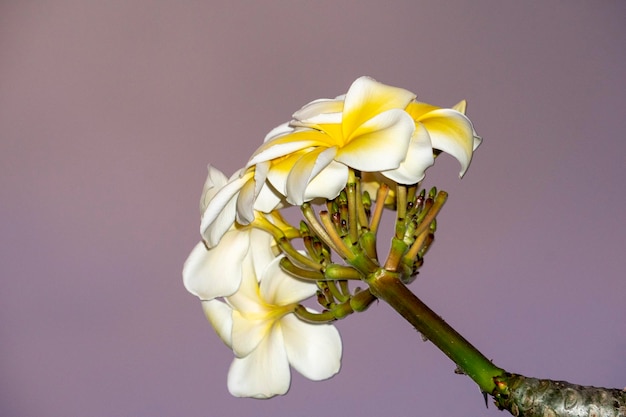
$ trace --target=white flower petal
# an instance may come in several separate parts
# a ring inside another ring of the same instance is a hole
[[[305,191],[304,201],[310,201],[317,198],[333,199],[338,196],[345,186],[348,180],[349,172],[348,167],[341,163],[332,160],[323,170],[310,181]]]
[[[206,317],[211,324],[222,341],[230,348],[232,347],[232,310],[226,303],[216,300],[212,300],[210,301],[203,301],[201,304]]]
[[[456,104],[453,107],[452,105],[452,109],[457,111],[465,115],[466,114],[467,106],[467,102],[466,100],[462,100]]]
[[[419,121],[428,131],[432,144],[433,148],[443,151],[451,155],[457,159],[461,165],[461,169],[460,176],[463,176],[470,164],[474,147],[474,132],[473,127],[468,118],[461,113],[451,109],[438,109],[427,113],[422,116]]]
[[[241,282],[237,292],[228,297],[226,300],[234,309],[245,314],[250,313],[250,317],[261,315],[268,311],[264,302],[260,297],[259,286],[258,282],[259,278],[256,274],[257,270],[265,271],[265,265],[254,265],[253,256],[250,253],[240,262],[242,271]]]
[[[289,365],[280,329],[276,330],[252,352],[244,358],[236,358],[231,365],[228,375],[228,388],[231,394],[238,397],[268,398],[286,393],[289,389],[291,378]]]
[[[267,180],[267,178],[271,164],[270,162],[262,162],[255,165],[255,173],[254,180],[255,184],[253,201],[248,200],[245,204],[250,206],[250,213],[252,210],[260,211],[264,213],[269,213],[276,209],[284,203],[284,197],[275,190]],[[251,198],[248,196],[244,197],[244,193],[243,189],[240,198]],[[243,205],[244,203],[238,201],[238,208],[240,203]]]
[[[317,130],[306,128],[299,128],[285,135],[276,137],[266,142],[258,148],[248,162],[247,167],[255,165],[262,162],[268,161],[291,154],[310,147],[319,146],[328,146],[329,140],[326,134]]]
[[[222,187],[228,182],[228,178],[219,170],[210,165],[207,166],[208,174],[204,184],[200,202],[200,214],[204,213],[209,202],[219,190]]]
[[[269,264],[277,258],[272,249],[272,244],[274,241],[273,237],[268,233],[263,230],[257,229],[250,229],[250,244],[249,255],[252,261],[254,272],[254,276],[256,277],[257,281],[261,279]]]
[[[273,260],[264,271],[260,284],[260,295],[263,300],[269,304],[277,306],[284,306],[300,302],[314,295],[318,288],[315,283],[297,279],[286,273],[281,269],[279,264],[282,256]]]
[[[406,158],[400,165],[399,169],[381,172],[382,175],[400,184],[416,184],[424,178],[426,169],[434,163],[433,151],[428,133],[421,124],[416,126],[416,130],[411,140],[407,153]]]
[[[250,178],[241,188],[236,200],[236,222],[242,225],[247,225],[254,221],[255,216],[254,211],[254,204],[256,197],[256,186],[254,178]]]
[[[342,120],[343,126],[344,137],[350,136],[353,131],[370,119],[390,109],[403,109],[415,98],[415,94],[407,90],[401,88],[385,85],[365,76],[359,78],[353,82],[346,95],[344,103]]]
[[[254,274],[255,268],[251,257],[247,257],[244,261],[243,267],[244,271],[241,284],[238,291],[226,300],[233,309],[232,344],[232,348],[236,355],[240,357],[246,356],[252,352],[267,335],[270,331],[275,321],[270,314],[272,309],[261,298],[257,278]]]
[[[289,203],[296,205],[301,205],[305,200],[305,191],[312,178],[329,165],[334,158],[337,151],[336,147],[324,148],[320,147],[302,155],[294,165],[288,175],[286,185],[286,196]]]
[[[415,129],[415,125],[412,118],[405,112],[401,110],[393,109],[377,115],[371,119],[358,130],[358,136],[353,137],[347,144],[337,150],[336,160],[343,163],[352,168],[363,171],[378,171],[396,169],[405,158],[411,137]]]
[[[265,213],[269,213],[281,207],[288,205],[284,198],[284,196],[278,193],[276,189],[272,187],[270,183],[266,181],[261,188],[254,202],[253,209]]]
[[[215,246],[226,232],[232,227],[236,217],[236,200],[241,189],[245,184],[249,180],[253,177],[254,171],[248,171],[243,176],[232,179],[217,192],[209,202],[201,219],[200,232],[209,247]]]
[[[337,123],[341,123],[343,106],[343,99],[337,100],[339,99],[318,99],[304,106],[292,116],[295,120],[291,122],[296,125],[300,122],[306,124],[316,124]]]
[[[290,126],[290,122],[286,122],[274,128],[265,136],[264,141],[265,142],[266,142],[275,138],[279,136],[282,136],[288,133],[294,132],[294,128]]]
[[[244,357],[249,355],[258,348],[259,344],[275,330],[273,327],[276,321],[268,320],[266,312],[243,312],[233,308],[232,319],[233,317],[232,334],[232,349],[237,357]]]
[[[303,322],[293,315],[287,315],[281,319],[280,323],[289,362],[297,371],[307,378],[317,381],[329,378],[336,374],[340,369],[342,353],[342,342],[338,331],[335,326],[328,324],[312,324]]]
[[[203,300],[210,300],[218,297],[229,296],[236,292],[240,285],[242,274],[242,261],[248,252],[249,246],[249,236],[247,232],[233,230],[225,234],[220,243],[208,251],[202,242],[196,245],[185,262],[183,268],[183,282],[188,291]]]

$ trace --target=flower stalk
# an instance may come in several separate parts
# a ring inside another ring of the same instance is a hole
[[[496,366],[425,304],[407,288],[397,273],[384,269],[380,269],[366,280],[373,295],[386,302],[419,331],[422,335],[436,346],[454,362],[463,372],[476,382],[483,392],[492,393],[496,387],[493,379],[503,374],[504,370]]]

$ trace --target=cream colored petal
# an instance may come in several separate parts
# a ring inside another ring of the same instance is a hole
[[[207,167],[208,173],[207,177],[204,184],[200,202],[200,214],[204,213],[209,202],[217,192],[222,187],[228,182],[228,179],[221,171],[209,164]]]
[[[240,286],[242,274],[242,262],[249,250],[249,236],[247,232],[241,232],[234,230],[225,234],[220,244],[207,251],[203,243],[196,245],[185,262],[183,268],[183,283],[188,291],[203,300],[209,300],[219,297],[229,296],[235,293]]]
[[[228,377],[228,389],[231,394],[238,397],[270,398],[276,395],[283,395],[289,390],[291,376],[287,356],[280,329],[276,330],[252,352],[244,358],[235,358],[229,370]]]
[[[465,115],[467,111],[467,104],[466,100],[463,100],[458,103],[451,108]],[[479,136],[474,129],[472,123],[473,135],[473,149],[474,151],[479,147],[482,142],[482,137]]]
[[[430,136],[433,148],[443,151],[455,157],[461,165],[461,169],[460,176],[463,176],[471,161],[474,144],[474,134],[473,127],[468,118],[461,113],[451,109],[440,109],[431,112],[421,117],[420,121],[427,130]]]
[[[421,116],[435,110],[441,109],[441,107],[436,106],[423,102],[417,101],[413,101],[406,107],[405,111],[416,121],[419,121]]]
[[[332,160],[321,172],[312,178],[306,188],[304,196],[304,201],[310,201],[317,198],[332,199],[336,198],[345,187],[348,181],[349,171],[347,166],[341,163]]]
[[[232,348],[236,355],[240,357],[246,356],[252,352],[257,346],[268,334],[276,320],[271,315],[271,308],[261,299],[257,278],[254,274],[254,269],[252,259],[246,258],[244,264],[244,274],[238,291],[226,300],[233,309]]]
[[[276,321],[268,320],[263,314],[254,314],[233,309],[232,318],[233,318],[232,335],[232,349],[237,357],[243,357],[247,356],[258,347],[259,344],[268,336]]]
[[[245,173],[242,177],[234,178],[217,192],[209,202],[201,219],[200,232],[209,247],[215,246],[224,234],[233,225],[236,215],[236,201],[238,194],[245,183],[253,177],[253,170]]]
[[[269,141],[277,137],[282,136],[286,134],[294,132],[294,128],[290,126],[290,122],[286,122],[274,128],[265,136],[264,141],[265,142]]]
[[[306,189],[313,178],[330,164],[335,156],[337,151],[335,147],[330,148],[318,148],[304,154],[300,157],[288,174],[286,186],[286,197],[288,202],[294,205],[301,205],[305,200]]]
[[[211,324],[219,337],[229,348],[232,348],[232,309],[224,302],[216,300],[209,301],[204,301],[201,303],[205,315],[207,319]]]
[[[339,372],[341,366],[342,348],[342,342],[338,330],[331,324],[312,324],[303,322],[293,315],[287,315],[281,319],[280,323],[288,359],[291,366],[308,379],[317,381],[329,378]]]
[[[237,292],[227,298],[226,301],[232,306],[233,310],[239,311],[243,314],[250,318],[264,316],[268,310],[265,302],[261,299],[258,282],[260,278],[257,274],[257,271],[263,271],[266,265],[254,265],[254,259],[250,252],[247,256],[239,262],[241,265],[241,282]],[[259,243],[251,243],[251,245],[253,247]],[[258,241],[258,237],[251,242]]]
[[[410,143],[406,158],[396,170],[384,171],[381,174],[397,183],[409,185],[418,183],[424,178],[426,169],[434,164],[433,151],[429,135],[425,128],[422,125],[418,125]]]
[[[279,263],[282,257],[277,258],[268,265],[263,274],[260,284],[260,294],[262,299],[267,303],[276,306],[286,306],[295,303],[299,303],[314,295],[318,288],[316,284],[312,282],[297,279],[286,273],[280,268]]]
[[[254,209],[261,212],[265,213],[269,213],[279,208],[288,206],[288,204],[283,196],[273,187],[267,182],[265,182],[262,187],[254,203]]]
[[[415,94],[405,89],[389,86],[378,82],[368,77],[361,77],[354,81],[347,93],[345,99],[343,111],[343,133],[344,137],[348,137],[360,126],[377,115],[391,109],[403,109],[415,98]]]
[[[272,249],[272,245],[274,242],[273,236],[261,229],[250,229],[250,246],[248,256],[251,257],[253,269],[253,273],[257,280],[260,280],[268,266],[277,258]]]
[[[338,149],[335,160],[343,163],[352,168],[363,171],[379,171],[396,169],[405,158],[411,137],[415,128],[414,122],[408,114],[401,110],[395,109],[377,115],[358,129],[358,134],[351,138],[349,143]]]
[[[465,115],[466,114],[467,106],[467,102],[466,100],[462,100],[456,104],[453,107],[452,105],[452,109],[457,111]]]
[[[236,199],[236,222],[242,225],[248,225],[255,219],[254,210],[254,203],[256,199],[256,185],[253,177],[244,183]]]
[[[283,196],[279,193],[266,181],[271,162],[262,162],[254,166],[254,178],[247,183],[242,189],[237,200],[237,222],[244,225],[252,222],[255,215],[254,211],[259,211],[265,213],[269,213],[285,203]]]
[[[299,128],[298,130],[283,136],[278,137],[266,142],[257,149],[249,161],[247,165],[249,167],[262,162],[268,161],[294,153],[310,147],[320,146],[325,147],[331,146],[335,143],[325,133],[320,131],[306,128]]]
[[[314,124],[327,123],[340,123],[342,117],[341,113],[344,105],[343,100],[331,99],[320,99],[309,103],[293,114],[292,118],[297,121]]]
[[[309,148],[299,152],[291,154],[273,162],[267,176],[267,180],[273,188],[277,190],[277,192],[283,196],[287,194],[287,179],[293,168],[300,158],[301,156],[316,148]]]

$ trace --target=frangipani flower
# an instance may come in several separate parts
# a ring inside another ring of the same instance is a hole
[[[228,388],[232,395],[243,397],[267,398],[287,393],[290,385],[290,365],[304,376],[312,380],[328,379],[339,371],[342,351],[341,339],[336,328],[328,324],[312,324],[299,320],[292,312],[297,304],[315,294],[317,288],[315,284],[294,279],[280,269],[278,256],[263,268],[259,268],[261,261],[251,258],[245,258],[242,263],[244,275],[240,289],[224,302],[217,300],[202,302],[205,314],[222,340],[232,349],[236,356],[230,368],[228,376]]]
[[[265,142],[255,153],[247,166],[265,163],[266,177],[278,192],[284,194],[290,203],[298,205],[315,198],[335,198],[346,184],[349,168],[364,172],[378,173],[398,184],[416,184],[424,178],[425,170],[434,163],[434,150],[447,152],[461,162],[461,177],[465,172],[471,160],[472,152],[480,142],[469,119],[463,114],[465,101],[458,104],[458,108],[444,109],[416,101],[414,94],[406,90],[381,84],[367,77],[361,77],[353,83],[346,95],[331,99],[316,100],[306,105],[293,115],[293,120],[276,128],[266,136]]]
[[[409,91],[381,84],[367,77],[361,77],[354,82],[343,99],[327,100],[317,100],[307,105],[295,114],[290,126],[280,126],[255,153],[248,163],[248,167],[270,161],[267,178],[277,190],[285,195],[290,203],[297,205],[317,197],[335,198],[345,186],[348,175],[348,167],[361,171],[384,171],[398,168],[405,158],[416,125],[404,109],[416,96]],[[318,175],[322,175],[323,180],[313,181]]]

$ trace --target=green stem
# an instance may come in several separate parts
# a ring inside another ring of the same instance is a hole
[[[357,208],[357,199],[360,200],[361,196],[356,194],[357,190],[356,181],[356,177],[353,169],[349,169],[349,175],[348,182],[346,186],[347,197],[348,205],[348,222],[350,243],[354,244],[358,241],[359,233],[358,225]]]
[[[377,192],[375,209],[372,214],[369,227],[371,232],[375,234],[377,233],[380,222],[384,208],[386,198],[389,193],[389,187],[385,184],[381,184]]]
[[[418,298],[399,280],[399,274],[388,271],[381,268],[367,278],[367,282],[373,295],[386,302],[408,321],[425,337],[443,352],[467,375],[478,384],[483,392],[492,393],[496,387],[494,378],[502,375],[505,371],[496,366]]]

